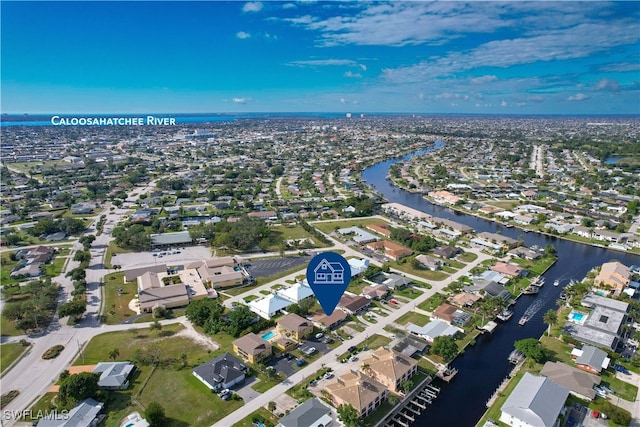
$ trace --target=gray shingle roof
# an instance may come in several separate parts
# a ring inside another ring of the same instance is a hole
[[[553,426],[563,405],[569,393],[569,390],[559,385],[544,377],[536,376],[526,372],[511,394],[502,406],[501,411],[532,426],[549,427]]]

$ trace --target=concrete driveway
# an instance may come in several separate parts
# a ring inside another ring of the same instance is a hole
[[[246,378],[241,387],[233,390],[237,394],[243,399],[245,403],[249,402],[261,394],[258,392],[252,389],[252,385],[256,384],[259,380],[255,375],[250,377]]]

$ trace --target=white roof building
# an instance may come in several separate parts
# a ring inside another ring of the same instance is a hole
[[[289,287],[280,289],[277,291],[277,295],[281,296],[281,297],[294,303],[298,303],[304,299],[313,296],[314,294],[310,287],[309,287],[306,279],[301,283],[297,283]]]
[[[436,338],[440,336],[454,336],[463,330],[453,326],[441,320],[435,320],[430,322],[426,325],[421,327],[409,322],[406,329],[413,334],[425,339],[431,343]]]
[[[292,302],[278,295],[272,294],[259,299],[251,301],[248,304],[249,307],[253,312],[266,319],[269,319],[275,315],[280,311],[292,304]]]
[[[525,427],[553,427],[569,393],[568,389],[555,383],[547,378],[539,376],[526,372],[502,406],[500,420],[510,426]]]
[[[351,269],[351,277],[357,276],[359,274],[367,270],[370,261],[367,259],[361,259],[353,258],[348,260],[348,263]]]

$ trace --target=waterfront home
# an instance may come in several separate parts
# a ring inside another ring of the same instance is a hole
[[[481,297],[477,295],[467,292],[460,292],[451,298],[452,304],[458,307],[471,307],[477,301],[481,299]]]
[[[417,371],[418,364],[416,360],[390,349],[380,347],[371,354],[371,356],[363,359],[362,364],[364,371],[381,383],[388,387],[390,391],[397,393],[401,392],[403,382],[409,380]]]
[[[443,303],[433,311],[432,318],[442,320],[450,324],[458,326],[463,326],[470,320],[471,316],[452,304]]]
[[[481,232],[476,236],[480,239],[491,242],[491,243],[495,243],[508,250],[516,247],[520,244],[517,240],[495,233],[485,232]]]
[[[344,311],[340,310],[335,310],[329,317],[323,312],[316,313],[313,317],[312,320],[315,326],[321,329],[326,330],[332,329],[336,327],[346,319],[347,315]]]
[[[513,258],[517,257],[522,258],[529,260],[535,260],[541,257],[540,253],[524,246],[519,246],[509,251],[507,254]]]
[[[618,295],[630,284],[631,278],[631,273],[630,268],[619,262],[608,262],[603,264],[599,273],[594,280],[594,286],[612,290],[614,295]]]
[[[463,330],[454,326],[450,325],[443,321],[439,320],[433,320],[426,325],[421,327],[409,322],[407,326],[407,331],[414,335],[415,335],[424,339],[431,344],[438,336],[447,336],[454,337],[459,333],[463,332]]]
[[[356,411],[359,418],[365,417],[371,413],[387,399],[389,391],[385,385],[365,374],[359,371],[350,371],[340,376],[325,386],[329,399],[336,408],[343,404],[351,405]]]
[[[490,268],[491,270],[512,278],[526,276],[528,272],[527,270],[515,264],[511,264],[502,262],[498,262]]]
[[[624,302],[589,293],[582,299],[581,304],[585,307],[592,308],[591,312],[586,315],[586,319],[582,319],[580,324],[573,322],[567,322],[563,328],[564,332],[568,334],[573,338],[585,344],[589,344],[610,350],[616,350],[619,341],[622,339],[622,327],[626,321],[629,304]]]
[[[234,386],[244,380],[248,371],[248,367],[235,357],[227,352],[209,361],[204,363],[193,369],[193,375],[209,388],[213,391],[217,391]]]
[[[253,333],[249,333],[233,341],[233,349],[236,354],[240,356],[246,361],[253,364],[264,360],[270,357],[272,353],[272,346],[270,342]]]
[[[290,313],[277,320],[277,328],[281,335],[292,338],[300,342],[310,336],[313,331],[313,326],[312,322],[294,313]]]
[[[461,253],[462,253],[462,249],[456,247],[448,246],[442,246],[437,248],[433,251],[434,255],[439,256],[443,258],[448,259],[452,258]]]
[[[557,361],[553,362],[547,361],[543,367],[540,374],[557,384],[567,388],[572,394],[581,399],[590,401],[594,399],[596,395],[594,387],[601,383],[601,378],[595,374],[588,373],[576,368]]]
[[[553,427],[568,396],[569,390],[545,377],[537,376],[525,371],[524,375],[508,397],[501,408],[500,421],[510,426],[517,427]]]

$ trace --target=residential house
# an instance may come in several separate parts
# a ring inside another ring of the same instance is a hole
[[[341,310],[334,310],[334,312],[329,316],[322,312],[318,313],[313,316],[312,320],[315,326],[323,330],[327,330],[335,328],[347,318],[347,314]]]
[[[581,399],[589,401],[593,400],[596,395],[594,387],[601,383],[601,378],[598,376],[565,364],[557,361],[555,362],[546,362],[539,375],[546,377],[555,383],[568,389],[570,393]]]
[[[498,262],[490,268],[492,270],[511,278],[527,276],[528,271],[519,266],[514,264],[510,264],[502,262]]]
[[[418,364],[416,360],[390,349],[380,347],[371,354],[371,356],[363,359],[362,365],[367,367],[362,370],[371,377],[388,387],[390,391],[397,393],[401,392],[403,383],[411,378],[417,371]]]
[[[234,353],[240,356],[246,361],[253,364],[260,362],[268,358],[272,355],[272,346],[270,342],[265,340],[259,336],[252,332],[234,340],[232,344]]]
[[[429,255],[422,254],[415,257],[416,260],[420,263],[421,267],[434,271],[439,269],[443,264],[442,260]]]
[[[598,374],[609,366],[610,360],[606,352],[596,347],[588,345],[584,345],[582,349],[573,349],[571,354],[575,361],[577,368],[593,374]]]
[[[247,215],[251,218],[257,218],[261,219],[265,221],[277,221],[278,217],[277,218],[277,213],[274,211],[259,211],[255,212],[251,212]]]
[[[370,262],[368,259],[363,259],[351,258],[347,260],[351,270],[351,276],[352,278],[366,271],[368,267]]]
[[[374,250],[383,250],[385,256],[393,260],[398,260],[404,257],[409,256],[414,252],[411,249],[404,246],[387,240],[382,240],[384,241],[373,242],[366,245],[369,249]]]
[[[598,287],[604,287],[602,288],[612,289],[614,295],[619,295],[625,287],[629,286],[631,279],[631,273],[630,268],[619,262],[608,262],[603,264],[599,273],[594,280],[594,285]]]
[[[296,304],[305,299],[314,297],[314,293],[308,285],[306,279],[302,282],[299,282],[289,287],[279,289],[276,292],[278,295]]]
[[[358,417],[363,418],[371,413],[383,402],[387,399],[389,392],[386,386],[361,372],[357,371],[350,371],[340,376],[335,380],[327,384],[326,388],[329,398],[335,408],[343,404],[351,405],[356,410]]]
[[[388,238],[391,236],[391,232],[389,229],[389,225],[386,223],[383,223],[379,224],[371,224],[366,227],[368,229],[374,232],[384,236]]]
[[[426,325],[421,327],[409,322],[406,329],[412,334],[422,338],[431,344],[438,336],[446,336],[455,337],[458,333],[462,332],[462,329],[456,327],[448,324],[446,322],[439,320],[433,320]]]
[[[400,334],[396,339],[396,341],[392,348],[393,350],[402,354],[408,357],[412,357],[416,354],[422,355],[426,352],[429,346],[429,343],[421,339],[416,336]]]
[[[478,238],[490,242],[495,243],[508,250],[517,247],[520,243],[516,240],[500,234],[487,232],[482,232],[477,235]]]
[[[460,292],[451,298],[452,304],[458,307],[470,307],[477,301],[482,298],[480,296],[467,292]]]
[[[448,246],[442,246],[440,247],[435,249],[434,251],[434,255],[440,256],[440,257],[448,259],[455,257],[457,255],[462,252],[462,249],[456,247]]]
[[[338,306],[344,312],[351,315],[356,314],[361,311],[365,309],[370,305],[371,301],[365,297],[361,296],[345,295],[340,299]]]
[[[337,231],[341,236],[353,235],[352,240],[359,244],[364,244],[380,240],[378,237],[358,227],[349,227],[347,228],[338,229]]]
[[[276,321],[278,331],[283,335],[294,339],[299,342],[303,341],[311,335],[313,331],[313,326],[312,322],[294,313],[290,313],[280,318]]]
[[[569,393],[568,389],[555,383],[546,377],[536,376],[526,371],[523,376],[501,407],[500,421],[510,426],[517,427],[553,427],[567,398]]]
[[[538,252],[523,246],[519,246],[509,251],[507,254],[513,258],[517,257],[522,258],[529,260],[534,260],[540,258],[541,254]]]
[[[99,362],[93,370],[93,374],[100,374],[98,385],[101,389],[112,390],[120,390],[127,389],[129,385],[129,380],[132,374],[135,370],[135,365],[130,362]]]
[[[368,299],[380,300],[385,297],[389,294],[389,290],[386,285],[380,284],[370,285],[365,286],[362,290],[361,295]]]
[[[249,368],[234,356],[227,352],[209,361],[204,363],[193,369],[193,375],[197,378],[213,391],[218,391],[222,389],[229,388],[243,381]]]
[[[307,400],[292,410],[284,417],[280,419],[276,427],[323,427],[327,426],[332,422],[331,409],[318,399],[317,398],[313,398]]]
[[[62,412],[54,412],[47,415],[43,418],[37,421],[37,427],[96,427],[106,415],[101,414],[104,404],[91,398],[84,400],[75,406],[66,414],[62,417]]]
[[[428,193],[429,197],[433,198],[434,202],[438,204],[448,204],[453,205],[462,199],[461,198],[453,194],[448,191],[442,190],[444,191],[432,191]]]

